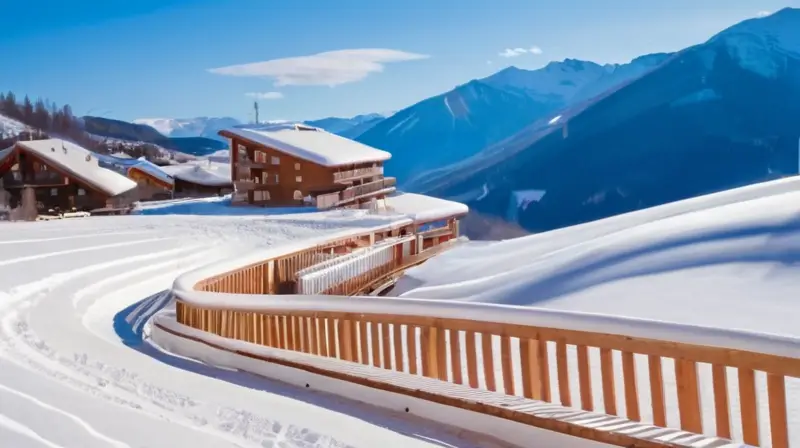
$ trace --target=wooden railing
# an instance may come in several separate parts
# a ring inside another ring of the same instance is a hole
[[[404,305],[418,309],[418,314],[408,315],[365,312],[307,311],[295,309],[213,309],[196,306],[178,297],[177,320],[185,325],[224,337],[266,346],[344,360],[469,386],[614,415],[624,416],[633,421],[650,420],[655,426],[666,427],[671,420],[688,432],[731,438],[739,431],[745,444],[757,446],[761,443],[777,448],[789,446],[786,377],[800,377],[800,359],[788,356],[599,332],[571,330],[480,319],[472,312],[470,317],[448,318],[428,314],[424,304],[408,303]],[[758,407],[756,371],[766,372],[766,407]],[[713,392],[713,402],[704,410],[700,392]],[[704,365],[710,365],[711,381],[702,381],[698,373]],[[759,412],[768,412],[769,427],[765,429],[759,425]],[[459,304],[447,304],[453,314],[458,315]],[[789,351],[800,352],[800,345],[793,341]],[[731,395],[732,381],[737,384],[738,394]],[[675,401],[677,406],[667,407],[669,401]],[[615,366],[615,357],[622,368]],[[649,401],[646,409],[640,404]]]
[[[344,202],[388,188],[396,186],[396,179],[392,177],[388,177],[360,185],[350,187],[342,191],[341,196],[341,201]]]
[[[351,170],[336,172],[334,174],[334,182],[345,182],[354,180],[362,177],[383,175],[384,171],[382,166],[378,166],[376,167],[371,167],[359,168]]]

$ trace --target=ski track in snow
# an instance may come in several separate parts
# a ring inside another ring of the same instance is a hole
[[[440,428],[367,406],[287,386],[240,372],[225,371],[167,354],[142,341],[149,317],[162,308],[172,306],[168,290],[176,275],[215,259],[258,246],[310,235],[337,227],[312,221],[268,222],[248,218],[224,220],[212,218],[205,224],[194,217],[126,217],[122,218],[77,220],[55,224],[0,225],[0,438],[16,447],[113,448],[190,446],[195,447],[357,447],[476,446]]]

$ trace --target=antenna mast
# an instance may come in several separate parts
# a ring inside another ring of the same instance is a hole
[[[254,101],[255,120],[255,124],[258,125],[259,123],[259,106],[257,101]]]

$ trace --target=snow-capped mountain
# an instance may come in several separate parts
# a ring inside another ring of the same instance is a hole
[[[223,140],[217,133],[223,129],[237,126],[242,124],[239,120],[229,117],[197,117],[195,118],[182,119],[164,118],[151,118],[137,119],[132,122],[135,124],[140,124],[152,127],[164,136],[174,138],[201,137],[218,140]]]
[[[515,135],[484,150],[473,157],[418,178],[410,189],[465,201],[476,211],[515,220],[532,231],[547,230],[733,187],[798,173],[798,145],[800,130],[800,9],[784,9],[768,17],[745,21],[726,30],[706,42],[680,51],[647,73],[597,96],[542,118]]]
[[[369,114],[359,115],[349,118],[331,117],[315,120],[304,121],[305,123],[325,130],[332,133],[351,139],[355,139],[379,122],[392,114],[371,113]]]
[[[541,69],[531,70],[510,67],[484,79],[471,81],[448,92],[422,101],[407,108],[380,122],[357,138],[361,142],[392,152],[393,157],[387,164],[387,171],[398,178],[401,186],[420,173],[436,169],[469,157],[486,147],[512,135],[531,123],[558,110],[587,99],[644,74],[668,58],[669,54],[654,54],[638,58],[627,64],[611,64],[601,65],[593,62],[570,59],[551,63]]]

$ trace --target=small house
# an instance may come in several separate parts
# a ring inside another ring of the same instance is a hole
[[[219,131],[220,135],[229,139],[231,151],[230,158],[231,173],[235,190],[232,205],[254,205],[272,207],[314,206],[321,209],[338,207],[349,208],[379,207],[384,198],[395,191],[395,178],[384,178],[383,163],[392,156],[388,153],[314,127],[298,124],[281,123],[245,128],[232,128]]]
[[[12,207],[29,206],[41,213],[51,209],[69,210],[74,208],[83,211],[105,208],[126,208],[136,199],[136,183],[115,171],[100,166],[96,155],[83,147],[61,139],[48,139],[46,140],[19,141],[9,148],[0,151],[0,175],[2,186],[9,194]]]
[[[231,178],[230,165],[227,161],[223,163],[207,160],[198,160],[176,165],[168,165],[159,168],[174,179],[174,186],[173,193],[175,198],[190,197],[200,197],[219,196],[230,194],[233,190],[233,184]]]

